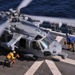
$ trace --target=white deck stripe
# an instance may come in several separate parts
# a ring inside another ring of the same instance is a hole
[[[67,63],[73,65],[75,65],[75,60],[67,58],[66,59],[62,59],[62,58],[58,56],[54,56],[53,58],[60,59],[61,62]]]
[[[49,60],[45,60],[47,64],[51,71],[52,71],[53,75],[62,75],[58,69],[53,61]]]
[[[44,61],[37,61],[39,60],[35,61],[35,62],[30,68],[24,75],[33,75],[40,66]]]
[[[64,37],[58,36],[57,35],[56,39],[59,43],[63,38]]]
[[[75,65],[75,60],[74,60],[67,58],[65,60],[61,59],[60,61],[70,64]]]

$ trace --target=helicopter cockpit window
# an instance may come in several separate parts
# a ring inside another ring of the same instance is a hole
[[[42,38],[42,36],[38,35],[35,37],[35,40],[38,40]]]
[[[32,43],[32,48],[38,50],[40,50],[40,47],[38,43],[34,41]]]
[[[51,43],[55,40],[51,34],[50,36],[50,32],[47,36],[40,41],[41,47],[44,49],[48,48]]]
[[[48,48],[49,44],[49,42],[45,39],[43,39],[43,41],[42,39],[40,43],[42,48],[44,49]]]

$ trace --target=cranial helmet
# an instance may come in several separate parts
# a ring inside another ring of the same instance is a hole
[[[13,51],[13,53],[16,53],[16,51]]]

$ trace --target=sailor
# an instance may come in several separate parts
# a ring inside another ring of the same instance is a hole
[[[67,34],[66,32],[66,36],[68,48],[69,49],[71,50],[71,48],[73,52],[74,51],[74,47],[75,39],[73,36],[69,36],[68,32]]]
[[[9,52],[11,53],[7,54],[6,59],[4,63],[5,65],[7,60],[9,64],[9,66],[10,66],[17,61],[14,60],[18,57],[19,59],[19,55],[15,53],[17,52],[16,51],[12,51],[14,52]],[[3,64],[3,66],[4,66],[4,65]]]

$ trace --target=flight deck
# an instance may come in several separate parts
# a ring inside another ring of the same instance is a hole
[[[75,32],[75,19],[71,19],[59,18],[53,17],[37,16],[33,16],[25,14],[21,14],[21,9],[26,7],[34,0],[23,0],[15,9],[11,8],[10,7],[9,11],[5,11],[5,10],[0,12],[0,47],[0,75],[75,75],[75,52],[70,52],[72,51],[67,50],[67,46],[64,45],[64,41],[66,40],[64,36],[66,35],[62,33],[64,33],[68,32],[70,34],[74,34]],[[8,49],[12,51],[16,50],[16,52],[20,52],[23,56],[19,56],[21,57],[17,59],[15,64],[13,64],[10,68],[7,63],[4,66],[4,62],[6,58],[6,56],[9,52]],[[35,58],[34,56],[39,57],[35,60],[27,58],[22,57],[25,56],[26,56],[26,53],[29,54],[28,56]],[[44,24],[47,24],[46,27],[47,28],[43,29],[42,26],[44,26]],[[55,38],[55,40],[51,35],[52,33]],[[44,30],[47,29],[49,29],[48,31]],[[43,57],[43,56],[47,56],[48,57]],[[68,53],[68,58],[67,56]],[[64,58],[66,59],[61,59]],[[58,56],[59,55],[61,56]]]
[[[38,58],[37,60],[27,59],[23,58],[17,59],[15,65],[14,63],[12,67],[5,66],[3,69],[3,63],[5,59],[5,56],[8,52],[2,48],[0,50],[0,75],[75,75],[75,52],[68,51],[66,45],[65,47],[63,43],[65,39],[65,38],[59,36],[55,36],[56,38],[56,40],[61,43],[64,49],[62,50],[68,54],[68,58],[64,59],[62,59],[62,58],[58,56],[54,56],[50,57],[51,56],[43,58]],[[59,41],[58,40],[59,38]]]

